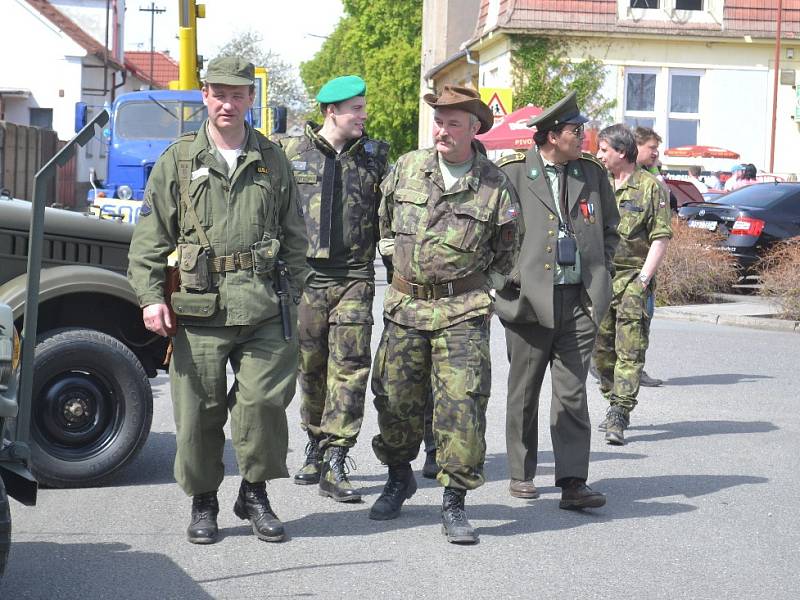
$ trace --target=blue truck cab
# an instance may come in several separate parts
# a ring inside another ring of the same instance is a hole
[[[105,215],[117,215],[125,221],[135,223],[138,219],[138,211],[150,173],[157,159],[172,142],[183,133],[196,130],[200,127],[207,115],[200,90],[153,90],[127,93],[119,96],[111,106],[111,118],[103,133],[104,139],[108,146],[108,167],[105,181],[94,183],[88,193],[87,202]],[[81,118],[76,113],[76,126]]]

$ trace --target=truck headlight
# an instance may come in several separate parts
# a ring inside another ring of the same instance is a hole
[[[117,189],[117,197],[122,200],[126,201],[131,199],[133,195],[133,191],[131,186],[127,185],[120,185]]]

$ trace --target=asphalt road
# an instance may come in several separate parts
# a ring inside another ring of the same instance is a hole
[[[799,335],[662,319],[654,321],[648,373],[668,380],[663,388],[642,390],[625,447],[608,447],[599,433],[593,437],[589,484],[609,495],[605,508],[579,513],[558,510],[547,414],[549,383],[545,383],[540,436],[540,470],[535,481],[543,495],[536,501],[517,500],[507,494],[504,424],[507,366],[502,326],[496,320],[492,330],[493,391],[488,414],[486,485],[467,496],[468,515],[481,535],[480,544],[470,547],[448,545],[439,530],[440,487],[418,476],[420,488],[395,522],[368,521],[367,510],[382,489],[386,471],[372,455],[369,441],[376,432],[376,417],[370,396],[361,440],[352,453],[358,465],[352,479],[366,494],[365,503],[345,506],[319,496],[315,488],[295,486],[289,479],[272,482],[268,488],[275,509],[285,523],[291,539],[281,544],[260,543],[231,511],[239,480],[230,444],[226,454],[227,475],[220,491],[222,540],[213,546],[195,546],[184,541],[190,503],[171,478],[175,441],[166,376],[154,380],[155,414],[151,436],[138,458],[107,487],[77,490],[42,490],[37,508],[12,503],[14,530],[10,561],[0,588],[0,599],[167,599],[324,597],[329,598],[796,598],[800,584],[800,528],[797,465],[800,455],[800,411],[798,405],[800,339]],[[289,408],[290,438],[289,471],[302,464],[304,443],[296,399]],[[590,407],[594,423],[604,414],[604,402],[590,379]],[[376,326],[372,342],[377,343],[381,326]]]

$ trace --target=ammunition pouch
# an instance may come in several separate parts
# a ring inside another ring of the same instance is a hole
[[[185,244],[178,244],[180,279],[182,289],[192,292],[205,292],[210,288],[209,267],[208,262],[209,258],[203,246],[195,244]]]
[[[215,292],[207,293],[193,293],[180,291],[173,293],[171,299],[172,309],[178,317],[185,317],[199,319],[210,318],[214,316],[218,309],[219,294]]]
[[[250,248],[252,256],[252,267],[255,274],[260,275],[271,275],[276,265],[280,243],[278,239],[269,239],[260,241],[252,244]]]

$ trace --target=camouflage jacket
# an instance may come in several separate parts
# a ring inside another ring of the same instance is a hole
[[[515,191],[504,174],[487,158],[476,154],[472,168],[446,192],[435,149],[425,149],[404,154],[382,184],[383,196],[379,212],[381,238],[394,238],[393,263],[395,276],[416,284],[440,284],[462,279],[476,273],[485,273],[487,281],[483,288],[436,300],[415,299],[389,286],[385,295],[384,308],[386,317],[399,324],[429,331],[439,329],[479,315],[489,314],[493,308],[489,288],[503,288],[519,251],[521,233],[518,228],[519,205]]]
[[[199,130],[185,135],[168,147],[156,163],[148,181],[139,221],[136,226],[130,248],[128,278],[142,306],[164,302],[163,286],[168,257],[179,243],[202,243],[181,201],[179,187],[179,160],[191,159],[192,169],[188,190],[190,200],[210,243],[215,257],[230,255],[236,252],[249,253],[252,243],[280,234],[281,244],[278,256],[286,261],[295,292],[302,289],[308,270],[305,259],[306,237],[295,185],[288,162],[278,146],[250,127],[237,167],[232,176],[228,177],[228,165],[215,157],[213,143],[208,139],[205,122]],[[213,318],[192,321],[194,325],[223,326],[256,324],[279,314],[279,305],[270,274],[256,275],[251,268],[213,274],[212,289],[219,293],[219,310]]]
[[[377,239],[377,210],[380,199],[380,184],[388,169],[388,144],[363,136],[337,153],[324,138],[318,135],[319,127],[308,122],[304,135],[282,139],[281,144],[291,164],[303,208],[309,243],[307,255],[313,270],[332,276],[356,276],[358,271],[374,276],[373,264]]]
[[[643,266],[652,242],[659,238],[672,238],[671,215],[668,197],[664,188],[654,176],[638,166],[628,179],[615,193],[620,219],[618,230],[620,241],[614,257],[614,262],[618,275],[622,271],[631,269],[640,270]]]

